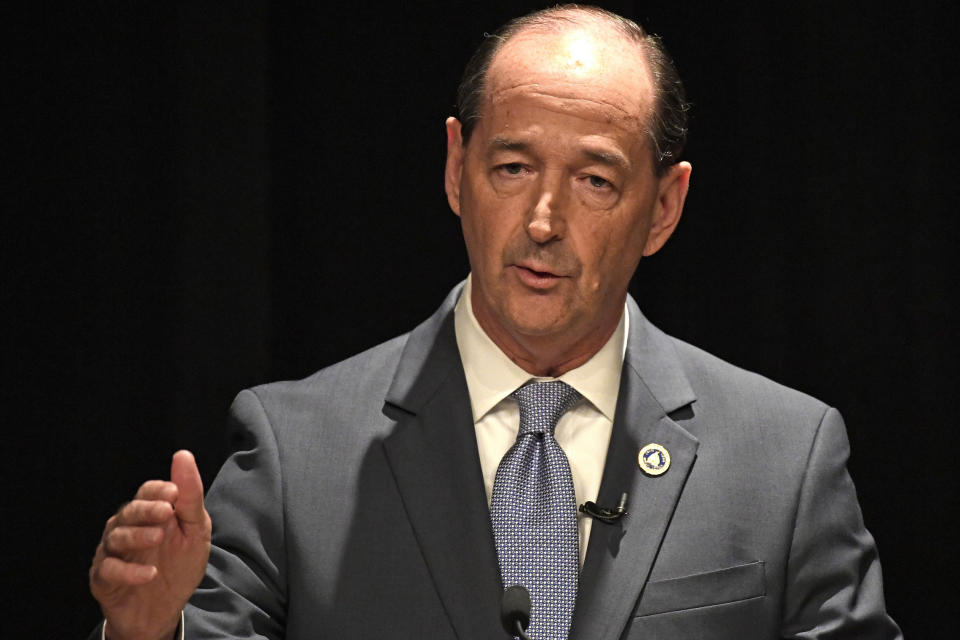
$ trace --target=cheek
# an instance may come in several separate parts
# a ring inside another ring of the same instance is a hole
[[[472,192],[469,203],[464,198],[461,210],[461,219],[464,237],[470,251],[476,254],[472,259],[496,265],[501,265],[507,246],[516,242],[518,237],[524,235],[523,225],[524,217],[522,204],[516,201],[499,199],[487,191],[480,189]]]
[[[585,227],[585,231],[578,241],[578,254],[582,262],[584,277],[582,284],[587,291],[605,293],[609,290],[622,288],[624,281],[628,282],[639,260],[646,234],[644,229],[635,225],[621,224],[613,224],[609,218],[605,219],[598,215]]]
[[[504,225],[494,216],[479,213],[475,208],[462,211],[461,218],[464,239],[468,252],[472,270],[491,272],[502,262],[501,257],[504,245]]]

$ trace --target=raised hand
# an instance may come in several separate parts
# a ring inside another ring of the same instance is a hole
[[[151,480],[142,485],[134,498],[107,521],[89,573],[91,594],[98,600],[107,622],[107,634],[110,640],[155,640],[172,638],[178,624],[180,612],[203,577],[210,549],[211,520],[203,505],[203,486],[193,455],[182,449],[173,456],[170,481]]]

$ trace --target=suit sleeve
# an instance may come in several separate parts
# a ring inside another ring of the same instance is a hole
[[[206,502],[213,523],[212,548],[205,576],[185,610],[185,633],[187,640],[196,640],[208,638],[283,639],[286,608],[283,481],[276,439],[268,417],[258,397],[251,391],[243,391],[235,400],[230,411],[230,423],[234,449],[209,490]]]
[[[800,494],[787,570],[782,636],[791,639],[874,640],[903,639],[899,629],[885,611],[880,563],[872,536],[865,528],[852,481],[846,469],[849,446],[842,418],[835,409],[828,409],[822,419],[812,446]]]

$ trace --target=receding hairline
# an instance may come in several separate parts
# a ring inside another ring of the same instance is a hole
[[[569,28],[597,27],[603,29],[612,29],[625,39],[641,44],[640,38],[647,35],[645,30],[635,23],[607,10],[591,6],[565,5],[551,8],[523,17],[517,28],[506,37],[505,41],[529,31],[535,31],[559,33],[562,29]]]
[[[612,34],[635,50],[637,55],[638,75],[642,76],[646,95],[637,96],[637,103],[641,109],[640,116],[646,128],[650,126],[657,100],[657,85],[652,75],[644,38],[647,34],[641,27],[613,13],[594,7],[564,6],[541,12],[513,32],[499,37],[501,42],[491,57],[482,86],[481,104],[487,105],[491,97],[491,87],[496,85],[494,72],[503,52],[525,40],[540,37],[560,37],[581,31],[601,42],[607,42],[605,36]]]
[[[517,30],[504,36],[496,36],[502,41],[490,59],[488,73],[485,79],[489,80],[489,71],[503,52],[512,42],[538,36],[553,36],[557,37],[567,34],[582,31],[594,36],[600,41],[604,41],[603,35],[612,33],[623,42],[632,46],[637,52],[643,73],[651,90],[657,90],[652,80],[647,48],[644,39],[647,35],[643,28],[613,13],[594,7],[583,7],[574,5],[554,8],[537,14],[528,21],[520,25]]]
[[[457,114],[461,122],[464,142],[468,142],[475,125],[482,118],[491,88],[488,75],[501,52],[511,40],[539,34],[558,35],[571,30],[588,30],[603,42],[611,35],[639,48],[637,72],[645,81],[644,93],[637,96],[641,105],[640,115],[652,145],[655,174],[662,175],[668,167],[680,161],[687,138],[687,113],[690,108],[680,76],[660,37],[629,19],[602,8],[570,4],[544,9],[509,21],[492,34],[487,33],[467,64],[457,90]]]
[[[503,56],[526,43],[541,41],[546,38],[561,42],[565,36],[574,36],[580,32],[601,45],[609,44],[609,40],[602,37],[605,33],[593,28],[585,29],[577,25],[572,25],[562,31],[539,28],[525,29],[515,34],[502,44],[492,57],[484,79],[482,101],[491,99],[491,88],[497,87],[499,78],[497,74]],[[647,117],[656,100],[656,84],[650,70],[642,44],[634,40],[621,37],[621,42],[634,50],[636,54],[636,65],[626,63],[630,68],[635,70],[634,77],[640,80],[642,94],[635,96],[644,109],[644,117]],[[548,62],[546,53],[545,56],[527,57],[537,63]],[[562,60],[558,59],[558,68],[562,68]],[[545,70],[545,76],[549,77],[551,71]],[[587,83],[593,76],[585,76]],[[605,70],[597,70],[601,75]],[[553,78],[548,81],[545,77],[544,82],[551,82]],[[616,55],[611,52],[606,55]],[[544,68],[549,69],[548,63]]]

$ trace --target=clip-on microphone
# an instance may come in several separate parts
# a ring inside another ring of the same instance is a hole
[[[594,502],[588,501],[579,506],[579,511],[595,519],[599,520],[608,524],[612,524],[627,514],[626,507],[628,493],[623,493],[617,508],[613,509],[598,506]]]
[[[530,622],[531,600],[528,590],[521,585],[513,585],[504,590],[501,601],[501,620],[504,628],[511,637],[518,637],[524,640],[531,640],[525,631]]]

